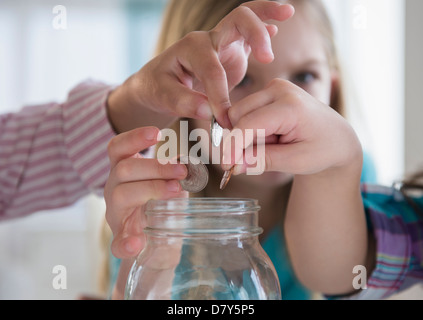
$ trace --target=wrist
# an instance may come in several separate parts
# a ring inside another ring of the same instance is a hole
[[[349,178],[357,177],[355,178],[359,178],[351,181],[360,180],[363,164],[363,150],[360,142],[353,128],[349,124],[345,122],[344,134],[341,140],[336,140],[331,143],[336,143],[336,147],[333,147],[335,161],[327,169],[323,171],[323,175],[331,175],[332,173],[340,178],[346,176]]]
[[[168,126],[178,118],[163,113],[154,108],[154,101],[150,101],[145,98],[149,95],[141,93],[149,91],[147,89],[148,85],[139,80],[139,76],[136,74],[127,79],[125,82],[110,93],[107,100],[107,109],[109,120],[116,133],[120,133],[132,130],[139,127],[150,126],[154,126],[160,129],[166,128]]]
[[[360,182],[363,165],[363,150],[358,138],[351,127],[349,131],[342,143],[337,143],[337,147],[331,147],[332,151],[327,152],[323,157],[316,157],[316,161],[322,161],[320,169],[311,174],[296,176],[296,180],[309,184],[322,186],[325,185],[332,186],[335,184],[342,187],[353,187],[355,188],[360,186]],[[328,158],[331,162],[327,165],[322,164],[327,161]]]
[[[114,89],[109,95],[107,101],[107,109],[109,120],[114,129],[118,133],[129,131],[138,127],[148,125],[146,124],[140,125],[143,114],[147,108],[145,106],[139,95],[137,88],[142,88],[142,86],[136,86],[135,76],[131,76],[122,84]]]
[[[117,134],[130,130],[127,121],[128,117],[131,112],[130,110],[133,108],[131,103],[124,83],[111,91],[107,99],[106,104],[107,113],[109,121],[111,125]]]

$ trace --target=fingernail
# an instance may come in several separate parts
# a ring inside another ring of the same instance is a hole
[[[181,189],[181,187],[178,181],[171,180],[173,181],[168,181],[167,183],[167,187],[168,191],[173,192],[179,192]]]
[[[146,130],[145,135],[145,139],[149,141],[154,141],[157,136],[157,130],[152,128],[148,128],[150,129]]]
[[[207,104],[202,104],[197,110],[197,116],[204,120],[209,120],[211,119],[213,115],[210,106]]]
[[[175,174],[179,176],[186,176],[187,174],[187,167],[183,164],[179,164],[175,166]]]
[[[245,172],[245,166],[243,165],[235,165],[234,167],[233,174],[234,176],[239,175]]]

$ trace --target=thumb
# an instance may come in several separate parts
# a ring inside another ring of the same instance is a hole
[[[145,245],[145,235],[135,236],[128,236],[124,237],[120,232],[112,241],[111,246],[111,250],[113,255],[117,258],[124,259],[136,257],[141,251]]]

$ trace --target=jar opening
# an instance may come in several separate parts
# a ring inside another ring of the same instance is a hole
[[[203,213],[212,214],[241,214],[249,212],[257,212],[261,209],[257,200],[253,199],[231,198],[175,198],[177,199],[161,200],[151,200],[147,202],[145,210],[146,215],[156,214],[199,214]]]
[[[147,234],[153,233],[156,235],[160,234],[168,236],[186,236],[187,234],[200,236],[208,234],[219,235],[244,236],[261,234],[262,230],[258,225],[258,212],[260,208],[257,200],[253,199],[219,198],[179,198],[167,200],[151,200],[146,204],[147,226],[145,230]]]

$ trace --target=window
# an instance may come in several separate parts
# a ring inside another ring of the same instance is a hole
[[[404,0],[325,0],[333,21],[342,62],[345,69],[350,91],[349,103],[350,119],[354,127],[358,132],[363,145],[373,158],[377,169],[379,183],[390,185],[393,180],[402,179],[404,172],[404,38],[405,5]]]

